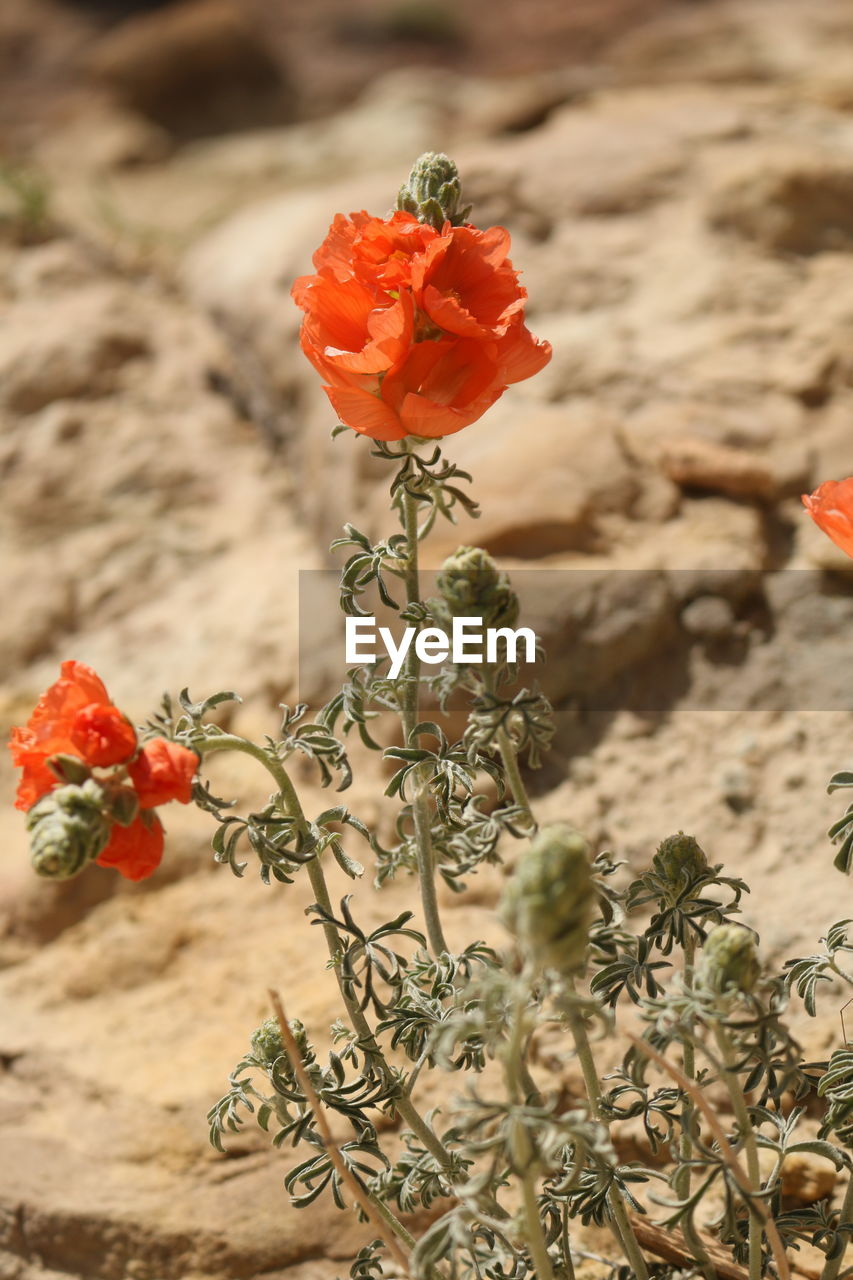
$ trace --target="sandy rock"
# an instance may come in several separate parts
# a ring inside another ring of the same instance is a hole
[[[113,388],[120,369],[128,362],[147,354],[148,342],[145,332],[124,314],[121,299],[114,289],[98,284],[45,305],[26,299],[7,312],[0,334],[0,402],[15,412],[28,414],[63,398],[104,394]]]
[[[664,11],[656,21],[641,24],[622,35],[611,55],[622,80],[647,82],[650,76],[659,81],[700,81],[723,82],[741,79],[761,79],[768,71],[773,59],[773,41],[758,39],[749,22],[739,10],[728,6],[720,6],[711,11],[687,10]]]
[[[679,645],[675,601],[664,574],[647,572],[582,569],[542,570],[521,584],[522,614],[525,624],[531,626],[543,642],[549,663],[538,675],[551,699],[557,703],[571,698],[597,710],[622,706],[628,695],[623,678],[639,693],[641,685],[654,704],[658,695],[635,675],[646,663],[656,660]]]
[[[720,596],[706,595],[696,597],[687,604],[680,615],[682,625],[690,634],[705,639],[719,639],[731,634],[736,619],[730,602]]]
[[[124,109],[118,104],[107,99],[83,108],[68,121],[60,124],[39,146],[39,163],[50,169],[67,166],[69,157],[73,155],[75,165],[89,174],[100,176],[164,161],[172,153],[173,141],[167,130],[134,111]]]
[[[442,557],[458,545],[473,542],[499,555],[529,560],[561,551],[590,550],[602,544],[601,515],[628,507],[640,491],[640,482],[618,446],[613,421],[590,405],[579,405],[571,409],[526,403],[520,394],[507,394],[483,422],[447,441],[446,456],[473,475],[478,492],[488,495],[481,518],[474,521],[462,514],[456,528],[438,530],[430,554]],[[523,465],[528,480],[519,491],[518,478]],[[380,498],[374,500],[375,520],[379,520]]]
[[[188,0],[168,8],[130,18],[103,36],[91,52],[88,69],[96,82],[109,88],[124,104],[169,130],[185,136],[210,133],[251,124],[279,122],[293,110],[292,92],[277,61],[271,55],[267,44],[240,7],[226,0]]]
[[[782,1194],[803,1204],[810,1204],[826,1197],[832,1192],[838,1176],[834,1165],[824,1157],[807,1152],[793,1152],[785,1158],[782,1168]]]
[[[732,497],[766,499],[775,495],[779,486],[770,465],[759,456],[689,437],[667,440],[660,445],[660,465],[665,474],[681,488],[706,490],[726,494]]]
[[[798,151],[792,149],[789,153],[755,156],[721,183],[711,199],[708,214],[712,226],[744,236],[773,252],[808,254],[849,248],[853,242],[853,162],[832,152]]]

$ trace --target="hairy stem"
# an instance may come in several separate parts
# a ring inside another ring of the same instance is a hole
[[[296,791],[284,765],[263,748],[237,735],[220,733],[193,745],[204,754],[222,750],[235,750],[251,756],[264,766],[276,782],[281,809],[295,819],[300,830],[307,831],[308,824]],[[381,1049],[359,1003],[344,981],[340,962],[344,946],[336,927],[324,919],[322,928],[341,996],[362,1050],[375,1058],[389,1078],[390,1072]],[[401,1091],[393,1103],[401,1117],[446,1172],[452,1167],[452,1158],[432,1128],[420,1114],[409,1097]],[[323,868],[316,856],[307,862],[307,871],[317,905],[331,915],[333,910]]]
[[[531,1160],[518,1174],[521,1183],[526,1240],[534,1265],[536,1280],[555,1280],[537,1201],[535,1164]],[[519,1106],[525,1101],[522,1074],[525,1015],[529,985],[524,982],[524,974],[519,984],[519,995],[515,1002],[510,1036],[503,1057],[504,1074],[508,1093],[514,1105]]]
[[[761,1179],[758,1149],[749,1115],[747,1103],[736,1072],[737,1059],[736,1052],[729,1035],[722,1023],[717,1022],[713,1030],[723,1061],[722,1079],[728,1091],[746,1155],[747,1173],[751,1191],[756,1193],[761,1191]],[[755,1208],[749,1204],[749,1266],[750,1280],[761,1280],[763,1223]]]
[[[602,1111],[602,1097],[598,1074],[584,1019],[577,1001],[577,993],[574,979],[570,977],[567,981],[569,996],[565,1009],[581,1068],[592,1113],[597,1120],[606,1123]],[[631,1224],[624,1200],[618,1188],[614,1184],[608,1193],[608,1204],[612,1213],[611,1228],[618,1244],[623,1248],[638,1280],[648,1280],[648,1269]]]
[[[691,1081],[657,1049],[647,1041],[627,1032],[627,1038],[639,1052],[652,1060],[678,1084],[680,1088],[691,1096],[697,1109],[702,1113],[709,1128],[717,1141],[721,1155],[741,1191],[748,1197],[752,1192],[751,1180],[733,1149],[713,1107],[709,1104],[702,1090],[695,1081]],[[790,1271],[784,1246],[775,1222],[763,1201],[755,1200],[754,1208],[763,1222],[774,1259],[779,1280],[790,1280]]]
[[[685,1095],[681,1111],[682,1132],[679,1142],[679,1154],[681,1162],[674,1179],[674,1189],[679,1199],[686,1200],[690,1197],[692,1179],[689,1164],[693,1149],[694,1107],[689,1095]],[[688,1213],[683,1219],[681,1224],[684,1237],[703,1273],[710,1280],[716,1274],[713,1265],[694,1224],[692,1213]],[[686,991],[692,990],[696,947],[696,938],[688,931],[684,944],[684,962],[683,980]],[[683,1070],[686,1077],[693,1082],[696,1077],[696,1060],[695,1047],[689,1036],[683,1043]]]
[[[441,923],[436,890],[434,861],[431,838],[431,822],[429,797],[420,779],[416,776],[412,807],[420,894],[430,948],[436,956],[448,950]],[[418,501],[404,489],[402,496],[403,522],[407,546],[407,556],[404,575],[407,604],[420,603],[420,586],[418,556]],[[402,720],[405,745],[413,745],[411,738],[420,717],[420,661],[414,643],[407,652],[402,713]]]
[[[496,740],[501,759],[505,769],[515,803],[525,811],[532,831],[536,831],[537,826],[530,800],[521,773],[515,746],[506,730],[502,727],[497,730]]]
[[[502,725],[496,732],[495,739],[515,803],[526,812],[531,831],[535,831],[538,825],[534,816],[530,799],[521,774],[517,751],[515,745],[506,729]],[[495,695],[495,679],[493,670],[484,666],[479,670],[484,689],[491,694]]]
[[[321,1135],[323,1145],[341,1181],[346,1184],[359,1207],[383,1240],[392,1256],[407,1275],[411,1274],[408,1258],[398,1243],[398,1238],[403,1239],[411,1250],[416,1241],[386,1205],[380,1203],[359,1180],[350,1169],[333,1137],[324,1109],[302,1060],[297,1044],[289,1025],[279,995],[271,989],[270,996],[286,1053]]]
[[[840,1210],[837,1230],[853,1227],[853,1173],[849,1179],[845,1197]],[[821,1274],[820,1280],[836,1280],[845,1256],[847,1248],[846,1241],[836,1257],[827,1260]]]

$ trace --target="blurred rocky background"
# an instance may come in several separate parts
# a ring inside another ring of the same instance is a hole
[[[95,665],[118,702],[143,721],[165,690],[237,688],[245,698],[232,723],[251,735],[276,731],[278,702],[296,697],[299,628],[326,640],[324,619],[298,617],[298,570],[327,567],[326,545],[345,519],[388,532],[385,477],[354,435],[330,442],[331,411],[295,344],[299,318],[287,295],[336,210],[387,210],[412,160],[426,148],[453,152],[480,222],[507,224],[530,295],[531,328],[554,343],[552,365],[447,446],[473,474],[484,518],[435,534],[433,564],[459,540],[477,540],[531,583],[531,610],[551,654],[546,683],[559,708],[558,751],[533,783],[543,817],[568,818],[635,868],[645,867],[659,839],[682,827],[754,888],[743,918],[760,930],[768,965],[811,950],[828,924],[849,912],[824,831],[843,806],[824,787],[853,751],[850,680],[853,589],[844,558],[803,516],[798,494],[853,470],[853,12],[846,0],[489,0],[182,0],[166,3],[5,0],[0,11],[0,709],[2,733],[23,720],[65,656]],[[167,816],[171,843],[162,871],[140,888],[96,868],[60,890],[32,878],[9,760],[0,761],[0,1278],[178,1280],[258,1276],[321,1280],[346,1272],[359,1235],[325,1202],[301,1216],[288,1209],[281,1179],[294,1154],[270,1151],[254,1132],[233,1140],[227,1159],[208,1150],[204,1116],[263,1016],[270,981],[320,1040],[336,1008],[323,959],[305,945],[304,886],[268,888],[212,864],[204,818],[182,810]],[[500,938],[491,916],[500,876],[475,881],[461,911],[446,903],[452,939]],[[266,793],[253,769],[217,760],[214,785],[248,805]],[[842,1036],[836,1015],[797,1023],[809,1055],[822,1057]],[[381,820],[381,780],[371,764],[348,801],[366,821]],[[365,920],[404,909],[412,895],[404,882],[358,904]],[[827,1171],[808,1168],[792,1194],[813,1197]],[[567,1071],[557,1045],[543,1066]]]

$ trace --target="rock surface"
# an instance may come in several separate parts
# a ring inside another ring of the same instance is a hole
[[[172,149],[168,135],[96,98],[33,142],[32,158],[49,176],[58,235],[0,235],[0,731],[22,722],[66,656],[92,663],[137,722],[154,712],[162,691],[238,689],[245,698],[229,722],[251,736],[277,732],[279,702],[298,696],[298,639],[319,650],[332,643],[325,617],[299,617],[298,570],[329,566],[325,546],[346,520],[388,535],[387,471],[352,434],[330,442],[331,410],[295,346],[299,318],[287,295],[336,210],[386,210],[413,155],[428,146],[453,148],[482,222],[506,222],[530,298],[530,327],[554,344],[554,360],[537,380],[513,388],[485,419],[446,443],[447,456],[472,474],[483,517],[437,527],[425,554],[433,568],[460,541],[484,544],[511,570],[551,659],[541,678],[558,707],[557,751],[532,784],[542,820],[569,819],[639,870],[667,833],[693,830],[714,859],[755,885],[743,919],[759,930],[770,964],[810,950],[843,907],[824,832],[844,807],[824,787],[851,754],[849,644],[853,615],[849,561],[804,517],[798,495],[821,480],[853,472],[851,97],[841,43],[853,28],[837,3],[747,2],[684,7],[625,36],[584,86],[570,66],[504,81],[461,77],[440,66],[379,77],[344,114]],[[58,1273],[101,1280],[224,1280],[258,1275],[323,1280],[345,1274],[360,1235],[323,1200],[306,1216],[288,1210],[281,1182],[294,1154],[272,1152],[253,1130],[236,1136],[225,1159],[207,1149],[205,1116],[263,1016],[271,982],[321,1042],[337,1007],[325,960],[306,944],[307,886],[267,888],[212,865],[204,819],[195,812],[168,813],[169,857],[152,881],[133,888],[96,869],[61,890],[30,877],[22,819],[11,807],[14,775],[3,752],[0,819],[0,1275],[11,1280],[50,1280]],[[501,875],[489,873],[461,900],[443,895],[451,943],[500,938],[493,911]],[[216,762],[213,788],[247,806],[266,798],[252,765]],[[380,901],[358,888],[359,916],[369,922],[411,907],[410,884],[396,883]],[[362,819],[387,823],[380,778],[367,770],[349,796]],[[838,1043],[835,1013],[812,1024],[797,1012],[797,1032],[815,1058]],[[790,1193],[808,1201],[828,1186],[825,1169],[788,1169]],[[69,17],[54,58],[82,36]],[[304,781],[311,807],[329,803],[314,781]]]

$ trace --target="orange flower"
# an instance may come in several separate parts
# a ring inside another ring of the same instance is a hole
[[[443,437],[470,425],[485,413],[511,383],[522,380],[542,368],[550,357],[550,346],[535,339],[523,327],[498,342],[479,342],[473,339],[449,338],[412,345],[404,361],[385,376],[376,392],[357,386],[324,388],[341,421],[361,433],[376,439],[401,439],[406,436]]]
[[[409,293],[396,298],[371,288],[354,279],[339,280],[326,276],[317,276],[304,290],[293,294],[300,305],[304,302],[307,313],[301,336],[302,349],[315,368],[330,381],[346,381],[348,374],[380,374],[391,368],[404,357],[413,340],[414,310]]]
[[[313,256],[313,263],[318,273],[331,275],[340,280],[359,277],[363,282],[391,290],[410,282],[411,262],[439,234],[430,226],[420,223],[413,214],[398,211],[386,219],[371,216],[363,211],[346,216],[336,216],[323,243]],[[295,288],[303,282],[297,280]]]
[[[803,495],[802,500],[807,510],[817,525],[849,556],[853,557],[853,477],[840,481],[825,481],[810,495]]]
[[[110,701],[105,686],[93,670],[84,664],[68,660],[61,665],[61,676],[42,696],[26,726],[13,729],[9,745],[15,765],[23,770],[16,798],[16,807],[26,811],[40,798],[60,783],[47,764],[48,758],[59,753],[75,756],[92,766],[102,767],[121,763],[129,759],[136,751],[136,734],[129,722]]]
[[[94,703],[83,708],[75,715],[70,732],[71,741],[83,759],[93,767],[106,767],[124,762],[136,752],[137,742],[136,732],[127,718],[114,705]]]
[[[165,840],[164,828],[156,814],[150,810],[143,809],[129,826],[113,825],[109,842],[95,860],[99,866],[115,868],[123,877],[133,881],[139,881],[151,875],[158,867],[162,859]]]
[[[494,227],[484,232],[468,226],[450,228],[430,244],[422,255],[413,263],[412,286],[416,300],[423,311],[441,330],[462,336],[487,339],[503,336],[513,319],[522,312],[527,294],[507,258],[510,240],[509,234],[504,228]]]
[[[174,800],[186,804],[191,800],[192,781],[200,763],[198,754],[177,743],[163,739],[154,739],[146,744],[127,769],[142,808],[151,809]]]
[[[101,819],[112,820],[108,843],[95,861],[106,867],[113,867],[128,879],[139,880],[151,874],[161,862],[164,844],[164,829],[154,808],[175,799],[185,804],[191,800],[192,781],[200,762],[196,752],[166,739],[152,739],[139,751],[135,730],[120,710],[113,705],[101,680],[89,667],[71,660],[62,664],[61,676],[42,696],[26,726],[13,729],[10,744],[14,762],[23,771],[15,806],[28,812],[42,796],[63,785],[46,762],[56,754],[74,756],[93,769],[113,770],[112,774],[95,779],[104,786]],[[127,804],[119,805],[121,799],[136,809],[128,790],[128,778],[134,789],[140,808],[130,825],[123,825]]]
[[[477,420],[509,386],[538,372],[551,359],[550,345],[535,338],[524,325],[525,293],[508,258],[509,234],[500,226],[484,232],[473,227],[444,225],[442,232],[419,222],[413,214],[397,212],[384,221],[363,213],[337,217],[314,259],[317,274],[297,279],[292,292],[297,305],[306,313],[301,336],[303,352],[325,380],[324,389],[341,421],[362,434],[387,441],[408,436],[443,437]]]

